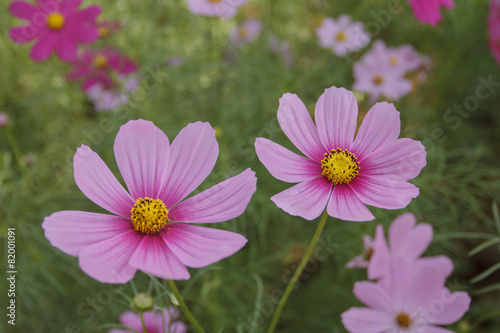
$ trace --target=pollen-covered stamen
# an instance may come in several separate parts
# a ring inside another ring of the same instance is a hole
[[[378,75],[373,78],[373,83],[376,85],[381,85],[384,81],[382,76]]]
[[[145,197],[137,199],[135,204],[131,211],[131,219],[135,229],[145,234],[158,233],[167,223],[169,221],[168,216],[168,211],[162,200]]]
[[[395,56],[391,56],[389,60],[392,65],[397,65],[398,63],[398,58]]]
[[[322,173],[325,176],[335,184],[346,184],[350,183],[359,172],[360,168],[355,155],[346,149],[336,148],[338,149],[332,149],[331,154],[325,153],[325,158],[321,161],[323,170]]]
[[[50,14],[49,14],[47,18],[47,25],[50,29],[54,30],[58,30],[62,28],[63,27],[65,23],[65,19],[63,15],[57,12],[55,12]]]
[[[342,42],[346,40],[347,38],[346,32],[342,31],[340,32],[336,35],[336,40],[340,42]]]
[[[409,328],[413,321],[408,314],[404,313],[399,313],[396,317],[396,321],[399,327],[404,328]]]
[[[108,61],[107,57],[101,54],[98,54],[94,56],[93,62],[95,66],[95,67],[99,68],[103,68],[107,66],[108,62]]]

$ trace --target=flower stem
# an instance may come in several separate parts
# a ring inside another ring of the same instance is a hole
[[[143,332],[147,332],[147,330],[144,319],[144,312],[141,311],[140,314],[140,316],[142,327]]]
[[[184,314],[195,329],[198,333],[206,333],[189,310],[182,297],[173,280],[167,280],[168,283],[182,310]]]
[[[283,295],[274,314],[270,325],[267,333],[273,333],[277,324],[283,309],[292,291],[308,261],[311,256],[316,245],[325,226],[328,215],[327,211],[325,210],[322,216],[315,233],[303,257],[292,278],[287,286]]]

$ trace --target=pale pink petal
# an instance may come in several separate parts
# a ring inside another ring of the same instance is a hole
[[[393,316],[386,312],[372,309],[353,307],[341,314],[342,322],[346,329],[350,333],[383,333],[394,325],[394,320]]]
[[[360,282],[355,282],[353,292],[357,299],[359,300],[369,307],[374,309],[389,312],[394,311],[391,299],[387,292],[374,282],[366,281],[362,281]]]
[[[381,225],[377,225],[376,232],[373,245],[373,253],[371,257],[368,266],[367,273],[369,279],[378,279],[386,276],[389,272],[391,256],[390,255],[385,238],[383,226]]]
[[[60,9],[61,13],[65,14],[69,14],[73,12],[79,7],[83,0],[64,0],[60,2]]]
[[[448,277],[453,271],[454,267],[453,263],[450,258],[443,255],[439,256],[427,257],[419,258],[414,264],[414,269],[421,269],[425,266],[431,268],[440,272],[444,277]]]
[[[300,156],[277,144],[265,138],[257,138],[255,144],[256,152],[260,161],[274,177],[284,182],[295,183],[320,175],[322,172],[321,163],[302,156]]]
[[[407,240],[407,243],[402,254],[403,255],[410,259],[415,259],[422,255],[429,245],[433,237],[433,229],[431,225],[426,223],[420,223],[412,230]]]
[[[368,205],[386,209],[398,209],[405,208],[411,201],[411,200],[419,195],[419,189],[414,185],[405,181],[381,176],[373,177],[364,177],[359,175],[349,184],[358,198],[364,203]]]
[[[73,22],[80,21],[84,23],[93,23],[101,12],[101,8],[100,7],[96,5],[92,5],[82,10],[73,12],[67,15],[67,19],[73,21]]]
[[[47,60],[50,56],[55,46],[56,42],[56,38],[55,34],[48,32],[49,33],[42,34],[39,39],[35,43],[32,48],[30,52],[30,56],[33,61],[42,61]]]
[[[334,186],[327,208],[328,214],[333,217],[348,221],[369,221],[375,219],[375,218],[366,206],[354,193],[349,185],[339,185]]]
[[[78,49],[77,45],[74,41],[70,39],[65,36],[62,35],[57,38],[55,45],[55,50],[58,57],[62,60],[68,62],[74,60],[77,56]]]
[[[364,175],[385,175],[403,180],[409,180],[415,178],[426,164],[426,156],[425,147],[418,141],[406,138],[400,138],[384,147],[375,151],[360,160],[360,165]]]
[[[429,317],[427,318],[430,323],[438,325],[448,325],[456,322],[468,311],[471,300],[470,296],[465,292],[456,292],[452,293],[447,288],[443,288],[439,299],[443,304],[430,304],[427,310]]]
[[[323,147],[319,138],[317,129],[306,107],[296,94],[286,93],[279,99],[278,120],[283,131],[293,144],[305,155],[318,162],[322,160],[326,151]]]
[[[293,186],[271,197],[271,200],[280,208],[289,214],[295,216],[299,216],[308,220],[313,220],[319,216],[324,210],[328,202],[333,184],[324,177],[321,176],[304,181]]]
[[[415,215],[409,212],[407,212],[400,215],[393,220],[389,228],[388,235],[390,247],[392,252],[401,254],[406,247],[408,238],[411,232],[415,226],[417,221]]]
[[[11,40],[17,43],[25,43],[29,42],[33,40],[37,37],[39,36],[40,30],[32,25],[28,25],[26,26],[14,27],[10,29],[9,30],[9,36]]]
[[[427,307],[434,300],[439,299],[440,294],[443,289],[445,281],[445,277],[438,271],[427,267],[423,267],[420,269],[414,269],[414,274],[411,285],[408,291],[408,296],[407,303],[409,311],[415,311]]]
[[[170,328],[170,332],[168,333],[187,333],[188,331],[187,325],[185,323],[181,322],[174,322],[169,326]]]
[[[80,211],[59,211],[45,218],[42,224],[46,237],[53,246],[70,255],[77,256],[83,248],[100,242],[106,240],[133,229],[131,221],[121,217],[110,215]]]
[[[130,328],[140,331],[142,331],[142,326],[140,317],[139,313],[136,313],[132,311],[126,311],[120,316],[119,320],[121,324]],[[130,331],[123,331],[128,333]]]
[[[253,194],[256,190],[256,185],[257,179],[254,172],[249,168],[238,175],[230,178],[198,194],[183,201],[171,209],[169,213],[169,219],[173,222],[210,223],[227,221],[237,217],[244,212]]]
[[[156,234],[144,235],[142,241],[133,254],[128,262],[133,267],[151,275],[165,279],[174,280],[186,280],[190,277],[189,273],[184,264],[179,261],[179,260],[162,238],[169,228],[174,227],[172,226],[165,227],[160,234]]]
[[[367,113],[360,127],[351,149],[361,162],[365,156],[379,149],[383,148],[397,139],[400,133],[400,122],[399,113],[395,108],[393,104],[384,102],[380,103],[376,103]]]
[[[87,274],[98,281],[104,283],[125,283],[131,280],[137,269],[128,264],[130,258],[139,245],[143,237],[141,233],[135,230],[131,230],[109,239],[93,245],[84,248],[80,251],[79,258],[79,263],[82,270]]]
[[[132,197],[136,199],[148,197],[154,199],[158,198],[166,179],[170,155],[170,147],[168,137],[150,121],[140,119],[130,121],[121,127],[116,137],[114,144],[114,150],[116,161],[123,178]]]
[[[237,252],[247,243],[247,239],[239,234],[229,231],[182,224],[173,224],[168,226],[168,230],[160,234],[170,249],[183,264],[190,267],[198,268],[207,266],[222,259],[230,256]]]
[[[357,122],[358,108],[357,101],[352,92],[342,88],[331,87],[325,90],[318,100],[315,109],[315,120],[321,142],[325,148],[329,151],[336,148],[349,149],[353,143]]]
[[[389,269],[389,274],[382,279],[389,281],[383,284],[388,290],[390,296],[391,296],[393,304],[396,309],[402,309],[409,310],[409,305],[412,306],[408,295],[413,291],[411,290],[412,284],[412,264],[402,257],[392,256]]]
[[[444,328],[435,326],[428,325],[420,328],[419,329],[418,333],[455,333],[455,332]]]
[[[368,261],[366,261],[363,255],[359,255],[355,257],[345,265],[345,267],[350,269],[355,268],[366,268],[368,265]]]
[[[160,196],[169,209],[184,198],[201,184],[211,172],[215,164],[219,152],[218,145],[215,136],[215,130],[207,123],[197,122],[189,124],[184,128],[180,132],[171,144],[170,163],[167,173],[166,184]]]
[[[39,12],[43,13],[41,10],[32,4],[24,1],[14,1],[10,3],[9,8],[10,13],[15,17],[26,20],[31,21],[33,21],[34,16]]]
[[[130,212],[134,204],[134,201],[121,185],[113,174],[100,157],[87,146],[82,145],[77,151],[73,159],[74,175],[76,183],[80,190],[93,202],[103,208],[113,213],[126,217],[130,217]]]

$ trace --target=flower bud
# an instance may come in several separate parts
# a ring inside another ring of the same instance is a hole
[[[133,299],[133,307],[139,311],[140,312],[146,312],[152,310],[154,304],[154,300],[153,299],[149,294],[145,293],[138,293]]]

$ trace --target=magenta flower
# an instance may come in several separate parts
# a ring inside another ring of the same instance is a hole
[[[316,104],[315,113],[316,126],[307,109],[297,95],[288,93],[281,98],[278,110],[278,120],[283,131],[296,147],[308,157],[302,157],[267,139],[257,138],[255,145],[257,154],[260,160],[274,177],[282,181],[298,184],[272,197],[271,200],[280,208],[289,214],[312,220],[319,216],[325,208],[330,216],[345,220],[358,221],[367,221],[375,218],[365,205],[369,205],[387,209],[398,209],[406,207],[419,193],[418,188],[407,182],[418,175],[426,163],[426,152],[421,142],[405,138],[399,140],[400,128],[399,113],[391,103],[377,103],[368,112],[355,137],[358,112],[357,102],[352,92],[342,88],[331,87],[325,91]]]
[[[104,89],[108,90],[119,86],[117,75],[125,76],[137,71],[138,67],[132,60],[126,57],[116,50],[110,47],[106,47],[101,50],[86,49],[78,58],[71,62],[73,71],[67,75],[68,79],[74,81],[83,80],[82,89],[86,90],[95,85],[100,83]]]
[[[124,283],[130,280],[138,270],[166,279],[177,280],[191,277],[185,266],[197,268],[209,265],[233,254],[243,247],[247,241],[243,236],[232,232],[192,225],[192,223],[212,223],[230,220],[242,214],[256,188],[256,179],[253,171],[248,170],[185,200],[186,196],[198,187],[213,169],[218,153],[218,146],[213,128],[207,123],[198,122],[187,125],[170,145],[167,136],[150,121],[134,120],[122,126],[115,139],[114,150],[117,164],[129,191],[126,191],[100,157],[88,147],[84,145],[77,149],[74,159],[74,173],[76,184],[89,199],[114,215],[77,211],[62,211],[45,218],[42,226],[50,243],[67,254],[78,257],[81,269],[96,280],[106,283]]]
[[[440,327],[436,325],[449,325],[459,320],[469,309],[470,297],[466,292],[452,292],[444,287],[445,279],[441,273],[429,267],[421,267],[415,274],[411,274],[409,264],[402,258],[391,264],[390,283],[386,284],[363,281],[355,283],[353,291],[356,297],[368,307],[352,307],[341,315],[343,324],[349,333],[454,333],[451,331]]]
[[[433,229],[431,225],[426,223],[420,223],[416,226],[416,218],[414,214],[410,213],[404,213],[396,218],[391,224],[389,231],[389,248],[386,242],[382,225],[377,226],[375,238],[372,246],[373,252],[368,267],[368,279],[378,279],[387,277],[390,269],[390,265],[395,257],[404,259],[417,269],[422,266],[426,266],[431,267],[438,271],[445,277],[449,276],[453,270],[453,264],[449,258],[445,256],[426,257],[422,258],[420,257],[427,248],[433,237]]]
[[[423,24],[429,24],[435,27],[442,19],[440,6],[449,9],[453,9],[455,5],[454,0],[409,0],[410,5],[412,8],[414,16]]]
[[[141,333],[187,333],[187,324],[177,320],[180,313],[173,307],[170,307],[160,312],[148,312],[144,313],[144,320],[147,332],[143,332],[142,324],[139,313],[136,313],[132,311],[126,311],[121,315],[119,320],[121,324]],[[107,333],[132,333],[132,331],[123,329],[112,329]]]
[[[492,53],[499,64],[500,64],[500,0],[492,0],[491,2],[487,24],[488,22],[489,42],[489,46]]]
[[[59,58],[64,61],[71,61],[77,57],[78,43],[86,44],[95,42],[98,37],[98,31],[95,25],[95,21],[100,12],[100,7],[94,5],[88,7],[83,10],[76,10],[83,0],[50,0],[42,1],[38,0],[36,5],[23,1],[14,1],[9,5],[9,9],[12,15],[22,20],[29,21],[27,25],[11,28],[9,31],[9,36],[11,40],[17,43],[27,43],[36,39],[37,40],[31,50],[30,57],[35,61],[43,61],[48,59],[54,49]]]
[[[207,16],[211,17],[230,18],[235,16],[238,10],[238,8],[245,4],[248,0],[187,0],[188,8],[193,14]]]
[[[364,28],[364,25],[360,22],[351,22],[349,15],[342,15],[336,20],[329,17],[323,19],[321,26],[316,29],[316,33],[318,37],[320,46],[331,50],[335,54],[341,57],[345,56],[351,52],[358,51],[369,43],[370,37]]]
[[[95,26],[97,27],[99,36],[100,38],[104,38],[109,36],[120,29],[120,24],[118,21],[114,20],[113,21],[109,20],[102,20],[98,22],[96,22]]]
[[[250,42],[256,38],[262,29],[262,23],[258,20],[254,19],[252,20],[248,20],[244,22],[241,26],[237,26],[233,28],[230,34],[230,39],[233,43],[241,45],[246,44]]]
[[[364,249],[362,254],[355,257],[350,261],[346,264],[346,268],[352,269],[353,268],[367,268],[369,264],[369,262],[373,254],[373,245],[374,243],[373,238],[367,235],[362,235]]]

